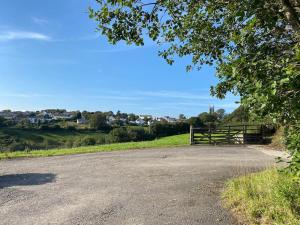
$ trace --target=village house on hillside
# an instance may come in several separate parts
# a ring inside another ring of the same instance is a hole
[[[107,116],[107,124],[111,125],[112,124],[116,121],[116,118],[113,116]]]
[[[84,116],[81,116],[81,118],[78,118],[76,122],[78,123],[76,124],[87,124],[87,122],[88,122]]]
[[[145,121],[143,119],[139,118],[135,121],[136,126],[137,125],[145,125]]]

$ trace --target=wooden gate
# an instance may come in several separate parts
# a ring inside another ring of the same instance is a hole
[[[193,146],[193,144],[214,144],[212,145],[221,144],[256,144],[263,143],[264,139],[264,134],[263,130],[264,130],[262,125],[250,125],[244,124],[242,125],[237,125],[217,126],[209,125],[208,127],[198,128],[190,127],[190,142]]]

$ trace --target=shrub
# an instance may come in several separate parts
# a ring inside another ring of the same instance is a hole
[[[86,145],[95,145],[96,143],[96,139],[92,137],[87,136],[85,137],[81,140],[81,145],[85,146]]]
[[[65,147],[70,148],[72,148],[74,145],[74,143],[72,139],[68,139],[65,143]]]
[[[99,144],[105,144],[106,142],[106,140],[105,135],[99,135],[96,140],[96,143]]]
[[[151,130],[154,136],[157,137],[161,137],[173,135],[188,133],[189,131],[189,124],[185,122],[181,122],[179,123],[155,123],[152,125],[151,126]]]
[[[14,151],[24,151],[26,147],[26,144],[24,143],[13,143],[9,146],[9,150]]]
[[[145,130],[143,127],[128,127],[127,129],[128,135],[131,141],[142,141],[149,140],[153,139],[153,135]]]
[[[57,124],[52,126],[46,125],[41,125],[40,128],[42,130],[48,131],[55,130],[59,130],[62,128]]]
[[[35,147],[40,148],[47,149],[51,148],[58,147],[62,144],[61,143],[55,140],[46,138],[46,140],[45,138],[41,146],[42,147],[39,147],[35,144],[37,143],[34,143],[30,145],[32,149],[33,148]]]
[[[73,141],[72,146],[73,147],[86,146],[91,145],[95,145],[96,143],[96,139],[92,137],[88,136],[86,136],[82,138],[78,138]],[[68,143],[69,143],[70,145],[71,141],[70,139]]]
[[[128,133],[126,129],[126,128],[121,127],[119,128],[114,128],[111,132],[110,130],[109,137],[109,142],[113,143],[116,142],[126,142],[130,141],[130,138]]]
[[[3,146],[7,146],[11,144],[15,141],[15,139],[9,135],[4,135],[6,134],[0,136],[0,145]]]
[[[52,126],[51,129],[56,130],[57,130],[61,129],[60,125],[56,124]]]
[[[72,131],[76,131],[76,127],[71,125],[68,125],[67,128],[67,130]]]
[[[298,126],[293,126],[286,128],[285,132],[286,136],[286,144],[287,148],[291,154],[292,156],[291,160],[287,169],[287,171],[291,172],[293,174],[294,178],[300,180],[300,125],[296,125]]]
[[[145,130],[143,127],[122,127],[118,128],[114,128],[109,134],[107,138],[107,142],[109,143],[120,142],[137,141],[141,141],[150,140],[154,138],[154,136],[150,133],[146,131]]]

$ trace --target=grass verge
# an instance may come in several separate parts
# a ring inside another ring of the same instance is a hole
[[[183,135],[178,135],[166,137],[151,141],[135,142],[116,143],[112,144],[93,146],[80,147],[72,148],[59,149],[43,150],[24,151],[8,152],[0,153],[0,160],[3,159],[17,158],[26,157],[31,157],[54,156],[62,155],[79,154],[85,153],[102,152],[109,151],[126,150],[133,149],[154,148],[180,146],[189,145],[189,134],[181,134]]]
[[[262,172],[255,173],[242,177],[231,180],[227,183],[223,194],[223,198],[225,205],[233,210],[234,214],[236,214],[238,219],[244,224],[285,225],[300,225],[300,187],[299,183],[294,182],[289,175],[279,172],[275,169],[270,169]]]

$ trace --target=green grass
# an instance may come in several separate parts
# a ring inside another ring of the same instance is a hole
[[[0,127],[0,137],[6,135],[8,135],[20,141],[31,141],[37,143],[42,142],[47,139],[53,141],[60,143],[62,143],[69,139],[76,137],[83,137],[87,136],[96,137],[104,133],[98,131],[82,130],[69,130],[65,129],[57,130],[48,130],[30,129],[10,128],[6,127],[2,127],[1,129]]]
[[[300,225],[300,185],[294,181],[292,179],[289,175],[279,172],[275,169],[270,169],[263,172],[255,173],[239,178],[231,180],[226,184],[226,188],[223,194],[224,203],[227,207],[231,208],[243,224],[290,225]]]
[[[85,153],[102,152],[109,151],[126,150],[133,149],[154,148],[180,146],[189,145],[189,134],[181,134],[183,135],[178,135],[166,137],[151,141],[137,142],[116,143],[112,144],[103,145],[91,146],[72,148],[59,149],[43,150],[35,150],[27,152],[23,151],[12,152],[0,153],[0,159],[16,158],[25,157],[31,157],[54,156],[62,155],[79,154]]]

